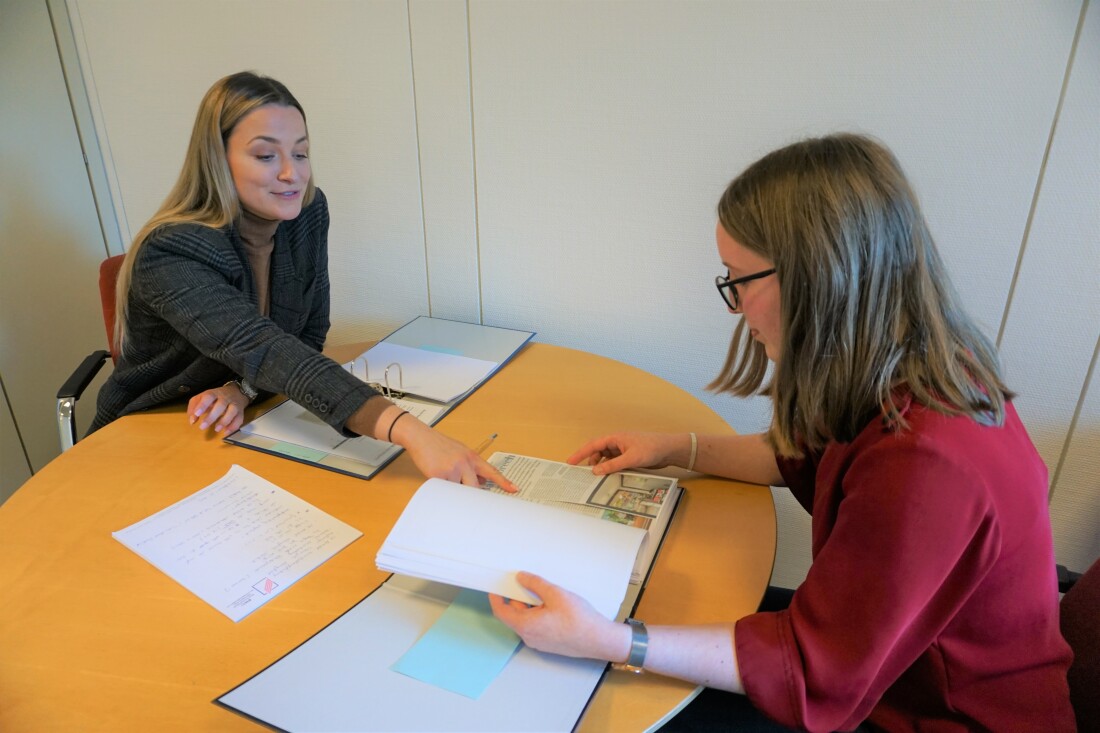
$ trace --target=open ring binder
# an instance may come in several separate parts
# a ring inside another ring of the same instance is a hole
[[[531,332],[425,317],[421,316],[400,328],[345,366],[351,374],[368,384],[428,425],[434,425],[500,369],[535,335]],[[365,436],[347,438],[294,401],[283,400],[224,439],[228,442],[342,473],[369,479],[401,452],[401,447]],[[380,375],[370,375],[369,360],[387,365]]]
[[[369,379],[370,372],[368,359],[365,354],[356,358],[351,365],[351,372],[355,376],[377,390],[384,396],[390,399],[400,399],[405,398],[403,370],[400,362],[393,362],[387,365],[384,371],[382,381]],[[392,369],[396,369],[397,381],[397,388],[393,387],[390,382],[390,374]]]

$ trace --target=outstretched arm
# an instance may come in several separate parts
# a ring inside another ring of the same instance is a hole
[[[356,433],[395,443],[404,447],[421,473],[430,478],[440,478],[474,487],[480,486],[484,480],[491,480],[507,492],[516,492],[516,486],[471,448],[437,431],[395,405],[390,404],[380,413],[365,405],[347,421],[347,428]]]
[[[593,466],[593,472],[600,475],[633,468],[658,468],[671,465],[687,467],[690,462],[691,442],[689,433],[649,433],[630,432],[607,435],[589,441],[567,459],[570,464],[588,463]],[[728,436],[720,435],[698,435],[696,441],[696,455],[692,470],[742,481],[767,485],[782,485],[783,479],[777,466],[775,454],[762,434]]]

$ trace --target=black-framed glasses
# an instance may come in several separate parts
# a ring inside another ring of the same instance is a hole
[[[723,300],[729,308],[735,311],[740,310],[740,297],[735,286],[751,281],[763,278],[776,273],[775,267],[756,273],[730,280],[728,270],[725,275],[718,275],[715,279],[715,284],[717,289]]]

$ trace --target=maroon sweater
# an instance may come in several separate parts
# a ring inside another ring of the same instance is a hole
[[[1072,654],[1059,632],[1057,586],[1047,502],[1047,471],[1011,404],[1002,428],[984,427],[965,417],[947,417],[913,403],[903,411],[910,429],[895,433],[876,418],[849,444],[831,444],[819,455],[778,463],[794,497],[812,514],[812,566],[787,611],[749,615],[736,623],[736,653],[746,693],[755,706],[784,725],[816,731],[850,730],[863,721],[887,731],[1074,731],[1066,677]]]

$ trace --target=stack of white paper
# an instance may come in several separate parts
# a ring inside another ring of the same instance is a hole
[[[646,534],[642,530],[438,479],[430,479],[419,488],[376,555],[379,569],[493,593],[535,604],[540,601],[515,581],[516,571],[530,571],[587,599],[601,614],[614,619],[624,598],[638,552]]]

